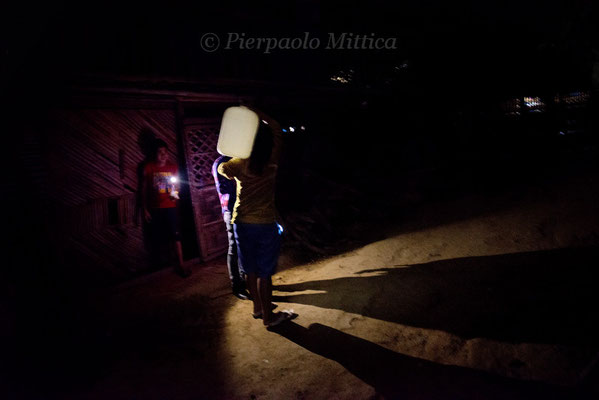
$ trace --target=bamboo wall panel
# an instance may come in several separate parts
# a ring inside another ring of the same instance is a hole
[[[50,115],[46,129],[44,166],[47,171],[48,199],[55,209],[54,222],[67,239],[66,256],[81,264],[81,268],[109,280],[121,280],[133,274],[148,268],[148,255],[145,247],[143,226],[138,208],[138,184],[139,171],[146,159],[141,145],[144,135],[162,139],[167,143],[172,162],[177,162],[176,152],[177,148],[176,123],[174,110],[148,109],[55,109]]]
[[[53,120],[48,161],[51,173],[50,179],[54,192],[53,201],[69,206],[79,205],[96,198],[118,196],[136,190],[138,183],[138,168],[145,158],[139,143],[141,134],[147,132],[167,142],[172,161],[177,162],[176,151],[175,116],[172,110],[58,110],[52,115]],[[121,160],[125,168],[122,179],[120,174]]]

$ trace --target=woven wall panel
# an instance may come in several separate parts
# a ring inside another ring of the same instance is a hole
[[[220,255],[225,254],[228,248],[228,244],[226,232],[226,228],[224,223],[221,219],[220,221],[215,221],[209,224],[204,225],[203,227],[206,243],[206,259],[211,259],[215,257]]]
[[[109,280],[120,280],[149,267],[143,232],[137,206],[138,170],[146,158],[139,143],[141,135],[146,131],[168,143],[171,161],[177,162],[176,118],[174,109],[74,109],[63,108],[52,110],[43,128],[39,132],[41,147],[39,156],[26,158],[28,170],[44,172],[45,198],[53,205],[54,225],[66,239],[63,244],[66,252],[92,275],[102,276]]]
[[[77,262],[82,271],[86,276],[94,276],[103,281],[97,283],[109,283],[123,280],[135,273],[146,270],[148,262],[147,252],[139,250],[144,248],[144,239],[139,229],[133,225],[124,227],[111,227],[68,238],[67,256]]]
[[[137,169],[145,158],[139,143],[140,136],[145,130],[168,143],[170,159],[177,163],[176,150],[175,112],[171,110],[87,110],[57,109],[52,112],[47,128],[50,137],[46,150],[49,175],[50,196],[53,201],[68,206],[77,206],[99,198],[107,198],[129,193],[137,187],[138,182]]]
[[[202,196],[198,198],[198,201],[202,210],[202,223],[207,224],[216,221],[222,220],[222,213],[219,199],[218,194],[214,185],[206,188],[202,192]]]
[[[214,126],[202,127],[193,126],[185,128],[189,155],[187,159],[190,172],[190,182],[196,190],[204,187],[214,185],[214,180],[211,171],[212,164],[219,155],[216,150],[218,135],[218,127]]]
[[[208,260],[225,253],[228,244],[225,226],[222,220],[220,205],[212,173],[212,165],[219,155],[216,150],[218,138],[218,124],[214,122],[207,122],[203,124],[192,124],[184,127],[184,144],[192,202],[194,210],[194,216],[198,232],[198,240],[202,258]]]

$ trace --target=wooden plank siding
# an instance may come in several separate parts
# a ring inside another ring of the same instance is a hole
[[[47,174],[48,198],[54,212],[53,222],[62,237],[64,259],[81,269],[82,274],[105,283],[124,280],[147,269],[149,265],[141,217],[138,212],[138,170],[146,159],[139,142],[143,134],[150,134],[165,141],[168,145],[171,160],[177,163],[177,142],[175,109],[97,109],[57,108],[50,111],[47,123],[44,157]]]
[[[29,111],[32,118],[14,118],[16,127],[22,133],[14,137],[19,146],[16,158],[22,166],[3,189],[8,193],[28,193],[26,199],[12,201],[17,205],[26,201],[33,212],[27,222],[41,226],[38,240],[45,240],[56,266],[85,279],[100,283],[115,283],[149,271],[152,265],[147,237],[139,208],[140,169],[147,157],[144,144],[148,138],[159,138],[167,143],[171,160],[179,165],[182,180],[194,183],[182,188],[180,207],[183,251],[185,260],[200,258],[205,261],[225,253],[227,248],[226,233],[210,168],[216,156],[215,148],[220,118],[225,108],[253,96],[240,93],[239,85],[225,86],[206,85],[201,87],[189,82],[129,81],[125,78],[96,82],[94,77],[81,77],[82,81],[67,88],[52,104],[34,105],[21,113],[25,117]],[[194,160],[193,176],[187,177],[189,166],[185,161],[185,130],[198,124],[205,128],[210,127],[202,141],[205,148],[193,155],[203,156],[201,164]],[[22,236],[27,235],[28,225],[23,225]],[[12,218],[16,221],[24,217],[16,215]]]
[[[55,196],[54,200],[60,204],[75,206],[97,198],[119,196],[131,192],[131,188],[138,188],[138,167],[145,159],[138,143],[140,134],[145,130],[149,130],[168,144],[171,159],[177,163],[174,111],[166,110],[55,110],[52,116],[53,128],[50,153],[50,170],[54,172],[51,178]],[[120,172],[120,164],[121,158],[125,168],[122,180]],[[119,150],[124,156],[120,157]]]

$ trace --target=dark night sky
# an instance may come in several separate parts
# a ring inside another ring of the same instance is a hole
[[[379,1],[357,2],[296,1],[285,2],[173,2],[169,4],[116,2],[71,4],[59,2],[43,5],[21,4],[4,14],[3,79],[5,84],[21,74],[28,77],[40,75],[61,80],[82,73],[179,77],[204,81],[216,78],[300,82],[330,85],[329,76],[342,69],[353,68],[359,71],[359,84],[374,84],[394,67],[408,60],[414,78],[426,85],[450,89],[488,87],[503,88],[507,85],[541,87],[550,81],[553,85],[578,86],[588,80],[592,62],[591,39],[596,32],[590,1],[514,1],[472,2],[410,1],[392,5]],[[266,55],[257,50],[204,52],[200,45],[201,35],[211,31],[225,38],[226,32],[245,32],[248,36],[295,37],[304,32],[325,38],[328,32],[348,32],[398,38],[398,49],[378,51],[306,51],[280,50]]]

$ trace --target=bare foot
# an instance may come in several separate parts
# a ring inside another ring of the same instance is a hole
[[[277,313],[273,313],[271,319],[268,321],[264,321],[264,324],[267,328],[271,328],[280,324],[286,321],[288,321],[297,317],[297,314],[294,313],[293,310],[285,310]]]
[[[252,312],[252,315],[254,319],[262,319],[263,317],[262,311],[260,310]],[[273,310],[278,307],[278,305],[273,303],[271,303],[271,310]]]

